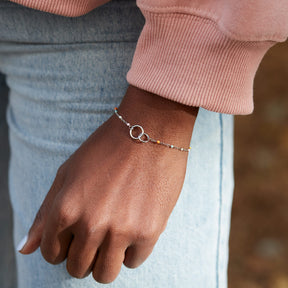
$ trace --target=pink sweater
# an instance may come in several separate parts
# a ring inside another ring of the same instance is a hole
[[[236,114],[250,114],[253,110],[253,83],[255,74],[260,63],[267,50],[276,43],[285,41],[288,34],[288,0],[282,0],[273,1],[267,0],[136,0],[138,5],[146,19],[146,23],[139,39],[132,64],[127,76],[128,82],[135,86],[181,103],[193,106],[200,106],[206,109],[218,112]],[[10,0],[21,4],[39,10],[71,17],[82,15],[110,0]]]

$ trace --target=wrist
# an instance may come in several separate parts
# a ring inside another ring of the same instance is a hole
[[[133,125],[137,124],[142,126],[149,135],[150,137],[158,139],[164,142],[183,147],[189,147],[192,133],[198,111],[198,107],[192,107],[175,102],[164,98],[157,95],[137,88],[130,85],[119,107],[119,112],[123,117],[124,119]]]

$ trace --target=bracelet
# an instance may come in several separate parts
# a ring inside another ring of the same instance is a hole
[[[118,112],[118,108],[116,107],[115,106],[114,111],[116,115],[130,130],[130,137],[134,140],[138,140],[143,143],[146,143],[151,142],[160,145],[165,146],[169,148],[178,150],[184,152],[189,152],[191,149],[191,147],[187,148],[178,147],[170,144],[168,144],[159,140],[156,140],[152,138],[146,133],[144,131],[143,127],[137,124],[136,125],[132,125],[125,120],[123,118]],[[135,133],[137,133],[138,130],[138,134],[136,137]]]

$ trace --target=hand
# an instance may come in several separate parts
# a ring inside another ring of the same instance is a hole
[[[57,264],[67,259],[67,270],[73,277],[82,278],[87,276],[92,272],[96,281],[103,283],[112,282],[119,274],[122,263],[131,268],[135,268],[145,261],[152,251],[155,244],[163,230],[180,194],[184,180],[188,153],[172,149],[151,143],[138,143],[130,138],[128,128],[114,115],[89,137],[73,155],[59,168],[55,180],[38,212],[33,224],[29,231],[28,240],[20,252],[24,254],[29,254],[33,252],[40,246],[43,257],[51,264]],[[182,147],[189,146],[191,136],[198,109],[182,105],[130,86],[119,108],[119,113],[132,124],[141,124],[151,137],[158,135],[160,140]]]

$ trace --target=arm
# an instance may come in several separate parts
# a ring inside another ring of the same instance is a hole
[[[67,256],[67,269],[72,276],[79,278],[85,277],[92,271],[94,277],[98,282],[107,283],[113,281],[120,271],[122,263],[131,268],[139,266],[150,254],[160,234],[165,228],[169,216],[179,196],[184,180],[188,153],[151,143],[138,143],[130,138],[128,129],[114,114],[108,121],[95,131],[71,157],[60,167],[54,182],[41,207],[30,230],[28,241],[20,253],[30,254],[40,246],[43,257],[50,263],[55,264],[62,262]],[[141,124],[150,136],[158,137],[165,142],[184,147],[189,146],[191,136],[198,109],[177,103],[130,86],[119,108],[119,113],[132,124]]]

